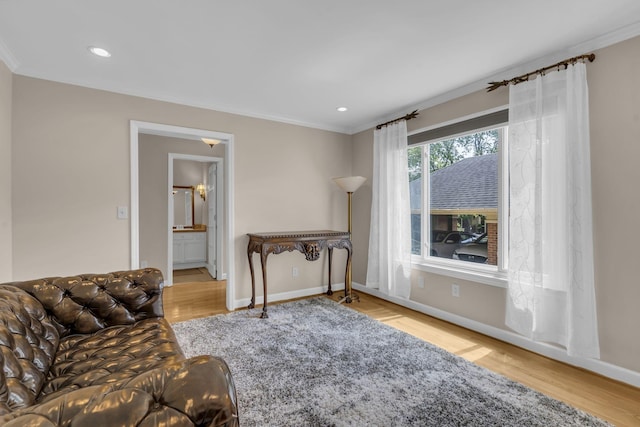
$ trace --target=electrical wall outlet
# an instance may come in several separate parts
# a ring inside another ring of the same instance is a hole
[[[147,268],[148,266],[148,262],[146,260],[142,260],[141,262],[140,260],[140,268]]]
[[[458,284],[452,284],[451,286],[451,290],[452,296],[457,297],[461,296],[460,295],[460,288]]]
[[[297,267],[292,267],[292,277],[298,277],[299,273],[299,271]]]
[[[423,276],[419,276],[418,279],[418,287],[422,289],[424,289],[425,285],[425,281]]]

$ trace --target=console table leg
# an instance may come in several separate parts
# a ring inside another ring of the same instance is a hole
[[[268,254],[262,249],[261,256],[261,262],[263,278],[263,290],[264,298],[263,309],[262,313],[260,317],[263,318],[268,318],[267,309],[267,273],[266,262]]]
[[[326,250],[328,250],[328,289],[326,293],[329,296],[333,295],[331,280],[332,280],[332,257],[333,249],[334,248],[330,247]]]
[[[248,252],[248,258],[250,270],[252,287],[252,295],[250,303],[248,306],[248,309],[251,309],[255,308],[255,279],[253,261],[253,250],[249,249]]]

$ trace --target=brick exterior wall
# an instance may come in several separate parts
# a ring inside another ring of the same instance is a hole
[[[487,222],[487,232],[488,240],[487,244],[488,260],[488,265],[497,265],[498,249],[498,224],[494,222]]]

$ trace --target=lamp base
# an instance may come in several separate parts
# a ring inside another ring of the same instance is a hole
[[[348,304],[354,301],[360,302],[360,299],[358,295],[354,292],[346,293],[345,291],[345,296],[337,302],[340,304],[344,302]]]

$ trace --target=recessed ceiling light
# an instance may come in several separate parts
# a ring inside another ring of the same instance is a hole
[[[107,58],[111,56],[110,52],[103,48],[92,46],[88,48],[90,52],[97,56],[103,57]]]
[[[349,109],[346,107],[339,107],[338,106],[337,111],[341,112],[345,112]]]

